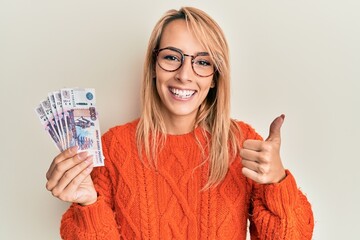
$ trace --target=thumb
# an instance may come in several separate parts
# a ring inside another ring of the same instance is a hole
[[[281,115],[274,119],[270,126],[269,135],[266,141],[279,141],[279,143],[281,139],[281,135],[280,130],[285,118],[285,116],[286,115],[282,114]]]

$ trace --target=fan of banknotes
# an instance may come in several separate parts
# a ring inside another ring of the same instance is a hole
[[[95,90],[91,88],[65,88],[58,91],[50,92],[45,100],[41,101],[35,110],[44,128],[48,133],[59,150],[63,151],[73,146],[78,146],[78,152],[86,151],[93,156],[94,166],[104,166],[104,159],[102,151],[101,138],[98,116],[95,104]]]

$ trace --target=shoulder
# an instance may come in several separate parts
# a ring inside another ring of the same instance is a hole
[[[243,121],[235,120],[237,119],[232,119],[232,121],[237,127],[240,132],[240,135],[243,140],[249,139],[253,139],[262,140],[262,138],[251,125]]]
[[[103,138],[106,139],[110,139],[127,136],[131,135],[131,134],[136,132],[137,124],[138,126],[139,119],[137,119],[130,122],[120,125],[115,126],[106,131],[103,135]]]
[[[120,142],[122,146],[123,145],[129,145],[133,142],[135,141],[135,136],[136,130],[139,120],[140,119],[137,119],[130,122],[126,123],[122,125],[115,126],[111,128],[103,134],[102,139],[104,145],[108,147],[110,147],[114,145],[119,145]]]

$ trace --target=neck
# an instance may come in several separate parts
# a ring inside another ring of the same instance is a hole
[[[167,134],[178,135],[185,134],[190,132],[193,131],[195,122],[195,117],[191,118],[188,116],[171,117],[170,119],[167,115],[167,117],[164,116],[164,119],[166,128],[166,132]]]

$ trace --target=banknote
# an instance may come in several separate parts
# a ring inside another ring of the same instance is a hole
[[[69,143],[70,148],[71,147],[77,145],[77,141],[76,128],[74,117],[74,107],[73,102],[70,97],[70,92],[73,90],[70,88],[65,88],[67,89],[62,89],[60,90],[64,115],[65,123],[67,131]]]
[[[42,104],[40,104],[36,107],[35,111],[38,117],[46,132],[48,132],[54,143],[59,150],[61,151],[65,150],[62,147],[62,146],[61,142],[60,142],[55,130],[52,125],[49,121],[43,108]]]
[[[62,106],[61,91],[54,91],[53,94],[55,101],[57,114],[58,116],[59,129],[60,129],[64,146],[65,149],[69,148],[68,138],[67,134],[67,130],[65,122],[63,108]]]
[[[56,120],[54,116],[52,107],[51,106],[51,102],[49,97],[39,103],[41,106],[44,112],[51,127],[54,131],[55,136],[56,136],[60,143],[62,147],[63,150],[63,143],[61,139],[61,134],[60,136],[59,130],[57,125]]]
[[[79,148],[80,151],[86,151],[90,153],[94,156],[94,166],[104,166],[104,159],[101,146],[102,146],[99,122],[98,118],[98,114],[96,110],[96,106],[95,90],[90,88],[73,88],[75,89],[70,89],[69,94],[72,106],[74,110],[70,118],[74,118],[69,121],[75,125],[76,137],[76,144]]]
[[[63,135],[62,134],[61,125],[58,112],[56,103],[54,94],[51,92],[52,93],[48,93],[48,98],[50,102],[51,110],[52,110],[53,118],[54,126],[60,142],[63,147],[63,149],[66,149]]]
[[[66,88],[48,93],[48,97],[44,100],[41,103],[35,110],[42,124],[59,150],[62,151],[68,148],[77,145],[79,152],[85,151],[94,156],[93,157],[94,166],[104,166],[104,158],[102,148],[100,129],[97,109],[96,108],[95,90],[91,88]]]

